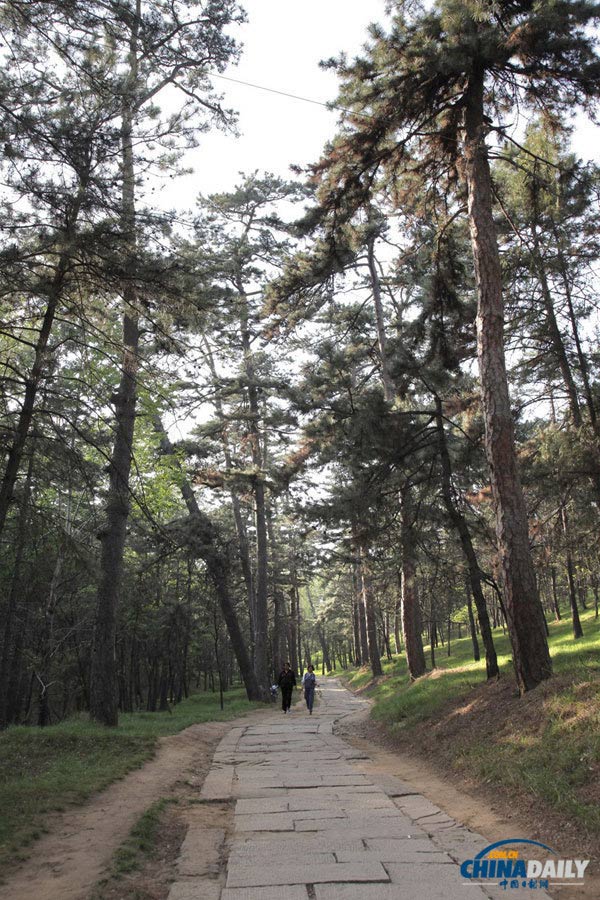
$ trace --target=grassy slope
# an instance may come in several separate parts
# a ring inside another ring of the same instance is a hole
[[[374,685],[367,669],[349,671],[348,684],[354,690],[366,688],[375,702],[371,716],[392,733],[401,746],[442,759],[446,764],[468,776],[504,790],[514,788],[542,801],[592,834],[600,834],[600,623],[589,610],[581,615],[585,638],[573,641],[570,620],[550,624],[550,640],[555,676],[521,699],[516,696],[508,639],[499,628],[494,635],[503,677],[498,683],[481,684],[485,677],[484,662],[473,663],[470,638],[452,642],[450,658],[442,646],[436,652],[436,669],[409,685],[403,656],[383,663],[385,676]]]
[[[195,723],[228,719],[245,713],[256,704],[249,704],[242,688],[225,693],[225,709],[220,711],[218,694],[196,694],[175,707],[172,713],[138,713],[122,715],[117,729],[107,729],[82,718],[74,718],[44,729],[22,726],[10,728],[0,735],[0,863],[20,858],[25,847],[41,834],[45,815],[85,801],[92,794],[104,788],[144,762],[152,755],[159,737],[177,732]]]

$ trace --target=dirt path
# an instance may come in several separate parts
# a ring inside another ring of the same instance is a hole
[[[55,817],[47,824],[53,832],[33,845],[31,858],[7,878],[0,890],[1,900],[83,900],[102,876],[113,855],[144,811],[155,801],[170,794],[179,782],[186,782],[199,789],[211,762],[215,746],[228,729],[238,720],[215,722],[195,725],[175,735],[160,739],[156,756],[142,767],[111,786],[83,806]]]

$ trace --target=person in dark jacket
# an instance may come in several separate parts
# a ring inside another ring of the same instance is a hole
[[[307,708],[310,715],[312,715],[315,691],[317,684],[313,666],[309,664],[305,673],[302,679],[302,686],[304,693]]]
[[[290,709],[293,689],[296,685],[296,677],[294,672],[291,668],[289,662],[286,662],[282,671],[279,676],[278,684],[281,689],[282,699],[282,709],[285,714]]]

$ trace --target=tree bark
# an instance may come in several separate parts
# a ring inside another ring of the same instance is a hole
[[[242,515],[240,500],[234,489],[230,488],[230,494],[240,554],[240,561],[248,598],[248,606],[252,635],[255,631],[255,588],[250,557],[248,537],[246,527]],[[215,387],[215,407],[222,426],[221,439],[225,461],[225,469],[227,476],[231,475],[233,470],[230,446],[226,428],[226,418],[221,397],[218,390],[218,376],[211,348],[208,340],[204,338],[204,345],[209,366]]]
[[[375,234],[371,234],[368,239],[367,246],[367,257],[374,302],[382,380],[385,402],[392,402],[394,398],[394,384],[389,372],[385,327],[380,281],[374,251]]]
[[[363,606],[365,614],[366,628],[370,663],[373,675],[377,677],[383,675],[377,637],[377,628],[369,562],[368,557],[368,546],[362,539],[359,543],[359,568]]]
[[[466,519],[460,511],[453,496],[451,463],[443,421],[441,400],[436,394],[436,422],[440,460],[442,496],[448,515],[458,534],[465,559],[467,563],[472,594],[475,601],[486,658],[486,674],[488,679],[498,677],[499,671],[487,607],[481,584],[480,570]]]
[[[5,728],[9,724],[8,715],[8,699],[9,677],[14,649],[13,645],[14,623],[21,586],[21,570],[26,542],[34,456],[34,448],[32,447],[20,506],[16,532],[16,546],[11,579],[11,584],[6,607],[4,611],[4,629],[2,645],[2,655],[0,661],[0,730]]]
[[[118,698],[115,650],[117,613],[123,569],[123,559],[130,506],[129,479],[132,459],[137,397],[137,376],[139,364],[139,329],[137,309],[136,268],[136,246],[135,173],[133,147],[133,128],[135,112],[135,94],[138,84],[138,35],[142,4],[137,0],[131,24],[128,83],[124,91],[121,134],[122,186],[121,222],[127,255],[122,293],[124,306],[123,329],[123,352],[121,376],[118,390],[113,399],[115,407],[115,436],[110,465],[109,485],[105,525],[99,533],[101,543],[100,578],[98,586],[90,684],[90,713],[92,718],[107,726],[116,726],[118,722]]]
[[[472,606],[472,595],[470,579],[467,579],[466,586],[467,605],[469,624],[471,637],[473,648],[473,657],[475,661],[480,661],[480,652]]]
[[[280,560],[274,534],[272,510],[270,504],[267,510],[267,534],[271,549],[272,586],[274,610],[273,629],[273,670],[276,678],[282,670],[284,662],[286,621],[285,610],[285,601],[281,587],[282,581]]]
[[[570,538],[568,526],[568,518],[565,506],[563,504],[560,511],[561,523],[565,541],[565,546],[566,566],[569,590],[569,596],[572,615],[572,621],[573,635],[575,639],[583,638],[583,632],[580,619],[577,601],[573,562],[570,543]]]
[[[190,516],[197,525],[197,539],[194,543],[195,552],[205,562],[208,574],[213,584],[246,691],[249,700],[268,700],[268,694],[258,683],[229,590],[227,575],[227,564],[216,544],[217,536],[213,525],[208,516],[200,509],[192,488],[184,477],[181,483],[181,492]],[[164,454],[173,455],[173,448],[159,416],[154,419],[154,427],[161,437],[161,449]]]
[[[248,401],[249,420],[248,429],[250,439],[251,455],[254,469],[253,488],[255,508],[256,543],[257,560],[256,571],[254,633],[254,668],[259,685],[267,692],[269,687],[268,644],[268,552],[266,518],[266,508],[263,458],[260,439],[260,406],[248,319],[247,300],[240,276],[237,275],[237,286],[242,308],[241,324],[242,344]]]
[[[521,694],[533,688],[553,673],[533,565],[529,547],[527,512],[518,469],[504,352],[504,316],[500,261],[492,209],[491,177],[485,140],[484,97],[484,68],[476,66],[470,76],[465,96],[465,132],[464,157],[468,195],[468,210],[478,295],[477,338],[485,433],[485,441],[496,519],[496,531],[503,579],[504,601],[518,687]]]
[[[413,517],[411,491],[410,485],[404,485],[401,497],[401,552],[402,558],[401,581],[403,631],[408,670],[411,680],[422,676],[426,670],[426,666],[421,633],[421,626],[417,583],[413,529]]]

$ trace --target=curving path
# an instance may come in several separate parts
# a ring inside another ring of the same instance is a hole
[[[352,695],[334,679],[328,679],[322,688],[320,701],[311,718],[300,703],[287,715],[275,710],[257,723],[232,728],[219,744],[199,799],[206,804],[232,804],[228,827],[190,826],[178,865],[179,877],[171,889],[168,900],[482,900],[486,898],[533,896],[531,891],[465,884],[458,865],[487,845],[489,841],[463,827],[397,778],[376,773],[369,758],[332,733],[336,722],[365,708],[367,702]],[[544,891],[535,890],[536,898],[548,898]]]

